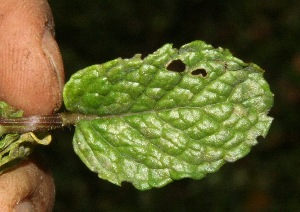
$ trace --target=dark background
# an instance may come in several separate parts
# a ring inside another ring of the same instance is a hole
[[[296,0],[234,0],[222,1],[212,0],[208,1],[194,0],[153,0],[149,1],[115,0],[48,0],[52,8],[56,24],[56,35],[64,60],[67,79],[76,71],[90,65],[104,62],[119,57],[128,58],[139,52],[146,56],[166,43],[173,43],[176,48],[199,38],[216,47],[220,46],[230,49],[233,54],[247,62],[253,61],[266,70],[265,76],[275,95],[275,105],[270,114],[275,118],[268,136],[260,141],[246,157],[234,163],[224,165],[217,173],[211,174],[202,180],[197,181],[186,179],[174,182],[162,188],[141,192],[126,183],[119,187],[98,178],[96,174],[89,171],[75,154],[72,148],[72,129],[55,132],[53,144],[42,150],[51,167],[57,188],[55,211],[219,211],[296,211],[300,209],[300,147],[299,143],[300,59],[300,1]]]

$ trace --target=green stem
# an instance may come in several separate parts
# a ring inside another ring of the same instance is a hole
[[[86,115],[74,113],[56,113],[58,114],[46,115],[39,115],[26,117],[16,118],[0,118],[0,136],[4,134],[13,133],[21,133],[37,131],[47,131],[64,127],[65,126],[72,125],[76,125],[77,122],[83,119],[94,119],[98,117],[96,116],[90,115]]]

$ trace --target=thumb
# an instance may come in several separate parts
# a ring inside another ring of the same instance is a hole
[[[12,0],[8,1],[0,0],[0,31],[6,33],[0,33],[0,99],[5,101],[17,108],[24,110],[25,115],[48,114],[53,112],[59,108],[62,102],[61,92],[64,82],[64,77],[62,61],[58,47],[54,37],[54,25],[50,8],[46,0]]]
[[[38,159],[35,158],[34,162],[31,160],[23,161],[18,168],[14,169],[0,175],[0,210],[9,212],[12,211],[49,211],[53,208],[53,204],[55,196],[55,192],[54,183],[52,178],[48,170],[44,168],[45,166],[37,163]]]

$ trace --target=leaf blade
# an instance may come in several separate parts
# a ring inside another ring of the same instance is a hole
[[[64,98],[67,108],[72,111],[87,114],[99,115],[97,119],[80,121],[77,125],[73,143],[75,151],[87,166],[102,178],[119,185],[124,181],[130,182],[139,189],[144,190],[153,187],[160,187],[174,180],[188,177],[199,179],[212,172],[216,171],[227,161],[232,162],[246,155],[250,150],[251,146],[255,145],[257,136],[266,136],[272,120],[267,114],[273,103],[273,96],[267,83],[263,78],[263,70],[253,64],[247,64],[232,56],[229,51],[220,48],[216,49],[202,41],[196,41],[182,47],[178,50],[167,44],[143,60],[138,55],[131,59],[117,59],[101,65],[89,67],[74,75],[65,87]],[[169,64],[175,60],[181,60],[185,65],[185,70],[181,72],[175,72],[167,69]],[[204,71],[206,75],[195,75],[197,69]]]

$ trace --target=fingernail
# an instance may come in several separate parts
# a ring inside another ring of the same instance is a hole
[[[64,75],[63,64],[59,49],[54,37],[52,28],[46,25],[42,41],[42,47],[45,54],[48,58],[52,66],[52,68],[55,73],[59,88],[60,92],[59,95],[61,95],[62,91],[64,84]],[[61,104],[61,102],[58,102],[57,105],[59,108]],[[61,101],[61,96],[57,99]]]
[[[26,199],[24,200],[23,200],[15,206],[15,212],[35,212],[35,210],[33,204],[30,200]]]

